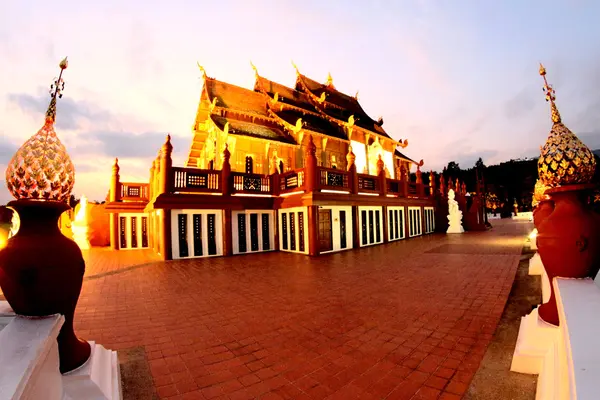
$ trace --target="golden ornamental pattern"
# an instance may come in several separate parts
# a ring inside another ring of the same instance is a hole
[[[535,207],[541,202],[549,199],[549,196],[545,194],[545,191],[549,188],[539,179],[538,179],[534,187],[534,191],[532,201],[532,207]]]
[[[539,178],[543,183],[549,187],[564,186],[562,185],[589,183],[592,179],[595,171],[596,164],[594,156],[587,146],[583,143],[561,122],[558,122],[553,124],[550,134],[542,149],[540,157],[538,161],[538,172]]]
[[[6,170],[6,181],[8,189],[16,199],[29,199],[63,201],[68,201],[74,185],[74,179],[75,173],[73,164],[67,153],[66,149],[57,136],[54,130],[53,121],[48,117],[43,127],[34,135],[23,144],[10,161]]]

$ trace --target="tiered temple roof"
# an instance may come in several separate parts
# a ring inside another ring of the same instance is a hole
[[[246,136],[276,142],[280,144],[298,146],[296,138],[299,131],[349,142],[348,132],[350,127],[355,131],[359,130],[374,138],[378,137],[380,141],[387,141],[394,146],[399,143],[390,137],[382,127],[382,120],[375,121],[367,115],[355,97],[349,96],[335,89],[330,76],[326,84],[319,83],[297,72],[295,87],[291,88],[261,77],[255,67],[256,76],[254,91],[208,77],[204,74],[204,84],[194,130],[196,135],[186,165],[195,165],[201,148],[207,136],[206,127],[211,126],[232,135]],[[396,156],[414,162],[396,150]]]

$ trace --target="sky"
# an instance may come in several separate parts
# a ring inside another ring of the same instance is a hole
[[[122,181],[148,181],[150,165],[169,132],[174,146],[174,165],[182,167],[189,150],[202,81],[196,62],[204,66],[209,76],[251,89],[254,83],[253,62],[261,75],[291,87],[295,81],[294,60],[301,73],[324,83],[329,72],[337,89],[353,96],[359,90],[359,101],[370,116],[384,118],[384,128],[392,137],[410,141],[404,152],[415,160],[424,159],[424,169],[439,170],[451,160],[465,168],[472,166],[480,156],[487,165],[516,158],[537,156],[552,125],[542,89],[543,82],[537,71],[542,61],[556,90],[557,103],[565,124],[593,149],[600,148],[600,29],[600,2],[592,0],[453,0],[302,0],[230,0],[208,1],[111,0],[97,1],[67,0],[24,0],[3,2],[0,17],[0,171],[4,171],[14,152],[42,126],[49,99],[48,91],[62,57],[69,56],[64,95],[58,105],[56,130],[77,168],[74,195],[101,201],[107,196],[113,158],[119,157]],[[2,172],[0,179],[0,205],[10,200]]]

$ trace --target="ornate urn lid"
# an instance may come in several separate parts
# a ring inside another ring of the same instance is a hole
[[[564,185],[589,183],[593,177],[596,165],[594,157],[590,149],[577,138],[562,122],[560,114],[555,103],[555,91],[548,83],[546,79],[546,69],[540,64],[539,74],[543,77],[545,85],[546,99],[551,105],[551,116],[553,123],[551,130],[546,142],[542,148],[540,157],[538,161],[538,175],[543,184],[551,188]]]
[[[54,124],[56,116],[56,106],[57,98],[61,98],[64,85],[62,75],[68,64],[66,58],[59,63],[60,74],[51,86],[50,92],[51,100],[45,118],[45,122],[41,129],[21,146],[11,159],[6,170],[6,181],[8,189],[17,200],[34,200],[68,202],[74,183],[74,166],[64,146],[58,138],[54,129]]]

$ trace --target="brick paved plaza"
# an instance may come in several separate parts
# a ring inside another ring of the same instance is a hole
[[[76,330],[82,338],[96,341],[109,348],[123,350],[143,346],[158,398],[189,399],[323,399],[461,399],[478,367],[504,308],[514,277],[526,235],[531,229],[531,223],[494,221],[494,229],[487,232],[458,235],[432,235],[379,246],[313,258],[285,253],[272,253],[221,258],[160,262],[146,252],[96,250],[87,255],[88,268],[76,316]]]

